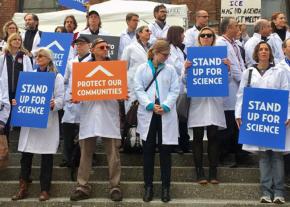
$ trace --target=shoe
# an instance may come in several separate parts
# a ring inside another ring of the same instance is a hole
[[[39,201],[44,201],[49,200],[49,195],[47,191],[42,191],[39,196]]]
[[[217,179],[217,168],[215,167],[210,167],[209,170],[209,180],[211,184],[219,184],[219,181]]]
[[[89,195],[84,192],[80,190],[74,190],[71,195],[70,198],[71,201],[77,201],[87,199],[89,198]]]
[[[285,198],[281,196],[275,196],[273,202],[273,203],[278,204],[284,204],[285,202]]]
[[[260,203],[272,203],[271,197],[269,196],[262,196],[260,199]]]
[[[151,186],[147,187],[145,187],[145,193],[144,191],[143,201],[145,202],[149,202],[153,200],[153,187]]]
[[[122,201],[123,198],[122,193],[120,189],[114,188],[116,189],[114,189],[110,192],[110,196],[112,201]]]
[[[170,195],[170,193],[169,188],[162,188],[161,199],[162,202],[166,203],[170,201],[171,200]]]
[[[201,184],[203,185],[208,183],[207,179],[205,178],[204,169],[202,167],[198,167],[197,169],[196,167],[197,179],[197,183]]]
[[[21,179],[19,181],[19,191],[14,196],[13,195],[11,199],[14,201],[21,200],[27,197],[28,195],[28,191],[27,182],[25,180]]]

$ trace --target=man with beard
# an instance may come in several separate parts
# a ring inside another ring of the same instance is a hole
[[[164,4],[160,4],[162,5],[157,5],[154,9],[153,13],[154,13],[155,22],[151,23],[148,25],[149,29],[151,32],[150,44],[152,44],[159,38],[166,38],[167,34],[167,32],[170,26],[166,23],[167,11],[167,10]]]

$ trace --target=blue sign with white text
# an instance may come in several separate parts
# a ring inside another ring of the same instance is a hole
[[[227,48],[224,46],[213,46],[211,47],[193,47],[187,48],[187,59],[192,62],[192,66],[188,69],[187,74],[187,95],[190,97],[217,97],[228,96],[228,72],[227,65],[223,64],[223,59],[227,57]]]
[[[253,88],[245,87],[244,92],[242,107],[242,124],[240,128],[239,139],[239,144],[245,144],[257,146],[262,147],[267,147],[277,149],[285,149],[285,145],[286,129],[285,123],[287,119],[288,105],[288,101],[289,91],[285,90],[264,89],[260,88]]]
[[[43,32],[41,38],[40,45],[38,46],[43,47],[45,47],[51,50],[52,50],[54,57],[54,63],[58,70],[62,75],[64,75],[66,67],[71,45],[73,38],[73,34],[71,33],[57,33]]]
[[[12,109],[11,125],[16,126],[26,127],[41,128],[47,128],[48,118],[49,113],[50,109],[50,101],[53,93],[55,78],[55,73],[49,72],[20,72],[19,79],[17,85],[16,96],[15,98],[17,103]]]
[[[63,6],[69,8],[75,9],[83,12],[86,12],[86,6],[85,8],[84,4],[90,1],[88,0],[59,0],[58,3]]]

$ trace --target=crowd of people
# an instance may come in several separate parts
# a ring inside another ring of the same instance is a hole
[[[76,201],[89,198],[92,190],[89,183],[97,138],[102,138],[108,163],[109,195],[112,201],[121,201],[123,197],[120,183],[121,171],[120,148],[122,144],[120,113],[120,106],[125,105],[125,113],[129,111],[132,104],[138,99],[139,105],[137,116],[138,122],[137,131],[142,141],[144,184],[143,202],[150,202],[154,196],[153,181],[155,153],[157,147],[160,157],[161,183],[161,200],[168,203],[171,199],[170,192],[171,170],[171,153],[175,151],[182,153],[192,152],[196,171],[196,181],[202,185],[219,183],[218,174],[219,159],[227,156],[228,152],[234,152],[237,165],[247,153],[243,150],[259,153],[259,160],[261,195],[260,202],[285,204],[284,173],[284,154],[289,151],[287,143],[290,139],[289,128],[287,128],[286,149],[282,151],[272,149],[238,144],[239,127],[242,125],[241,114],[244,87],[249,86],[249,73],[252,87],[290,90],[290,34],[285,15],[281,12],[273,13],[271,20],[261,19],[254,23],[254,35],[248,35],[246,25],[241,25],[233,18],[223,18],[218,31],[208,26],[209,14],[203,9],[196,12],[194,26],[186,30],[180,26],[170,25],[166,22],[167,8],[162,4],[155,7],[153,12],[155,21],[145,26],[138,26],[139,14],[129,12],[126,17],[127,28],[120,35],[118,59],[127,61],[127,73],[129,97],[125,100],[79,101],[71,99],[73,62],[110,61],[109,50],[109,42],[99,37],[92,41],[81,34],[111,35],[102,28],[101,17],[97,11],[92,10],[87,13],[87,28],[76,33],[77,21],[73,15],[65,17],[63,25],[55,28],[55,32],[73,33],[74,36],[64,77],[58,71],[53,62],[53,53],[48,48],[38,48],[42,33],[38,28],[39,22],[37,15],[29,13],[24,16],[25,32],[21,34],[15,21],[8,21],[3,28],[3,39],[0,43],[0,105],[0,133],[9,136],[10,128],[10,105],[16,106],[15,92],[20,72],[46,72],[55,73],[55,83],[51,102],[47,128],[43,129],[37,128],[21,127],[18,149],[22,154],[20,164],[19,191],[12,196],[12,200],[21,200],[28,196],[28,185],[31,181],[32,159],[34,154],[41,154],[40,187],[39,201],[49,200],[53,166],[53,155],[57,152],[61,130],[64,141],[62,167],[71,167],[76,136],[80,150],[80,161],[77,174],[77,183],[71,194],[70,199]],[[186,93],[187,70],[193,65],[187,58],[187,47],[208,47],[223,46],[227,47],[227,56],[222,62],[227,66],[229,95],[225,97],[191,97],[187,122],[179,120],[176,110],[176,101],[180,94]],[[203,141],[205,128],[208,142],[209,175],[205,175],[203,164]],[[189,142],[189,129],[193,130],[192,148]],[[58,113],[63,108],[64,114]],[[285,120],[288,127],[290,122]]]

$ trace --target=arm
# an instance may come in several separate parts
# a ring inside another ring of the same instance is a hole
[[[52,99],[54,102],[54,107],[52,109],[53,111],[57,111],[63,108],[64,100],[64,80],[61,74],[57,74],[55,81],[54,90],[54,97]]]

